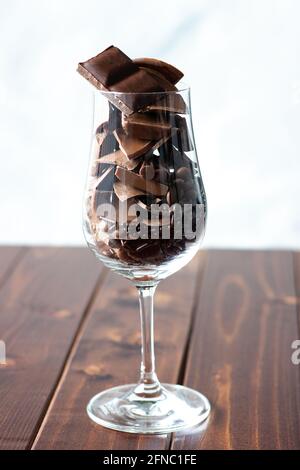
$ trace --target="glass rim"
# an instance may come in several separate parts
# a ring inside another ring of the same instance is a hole
[[[95,94],[101,93],[103,95],[112,95],[116,96],[131,95],[160,95],[164,96],[169,95],[174,95],[190,91],[190,86],[184,82],[180,81],[176,86],[178,86],[177,90],[165,91],[141,92],[125,92],[115,91],[96,89],[94,91]]]

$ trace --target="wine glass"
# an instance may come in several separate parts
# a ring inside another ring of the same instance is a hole
[[[123,385],[106,390],[93,397],[87,407],[88,416],[97,423],[116,430],[134,433],[168,433],[198,424],[209,416],[210,405],[206,397],[194,390],[180,385],[160,383],[155,372],[153,326],[153,296],[159,281],[176,272],[189,262],[199,249],[205,231],[206,213],[206,198],[197,157],[192,125],[190,98],[190,89],[182,84],[177,91],[141,93],[94,92],[94,121],[91,154],[84,201],[84,231],[87,243],[95,254],[106,266],[130,280],[137,288],[139,296],[141,328],[142,356],[140,378],[137,384]],[[139,110],[132,113],[127,111],[134,108]]]

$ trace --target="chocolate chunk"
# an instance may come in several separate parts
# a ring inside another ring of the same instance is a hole
[[[145,195],[145,192],[132,186],[126,185],[120,181],[116,181],[114,184],[114,189],[115,193],[120,201],[125,201],[133,197],[138,196]]]
[[[96,130],[95,134],[96,140],[99,145],[98,149],[96,149],[97,154],[96,158],[106,155],[118,149],[119,145],[113,134],[110,133],[109,127],[109,123],[106,121],[99,125]]]
[[[139,171],[139,174],[144,178],[148,180],[152,180],[154,178],[155,174],[155,170],[153,165],[152,162],[143,162],[143,163]]]
[[[108,87],[127,76],[139,70],[137,65],[125,54],[119,49],[113,46],[110,46],[102,52],[95,56],[85,62],[78,64],[86,71],[97,81],[106,87]]]
[[[183,116],[176,115],[175,119],[177,128],[178,128],[178,138],[179,140],[178,145],[178,149],[184,151],[191,151],[194,149],[192,140],[189,134],[189,132],[186,120]]]
[[[129,256],[137,261],[148,261],[160,260],[162,256],[162,252],[160,246],[160,242],[157,240],[143,240],[137,239],[139,240],[128,240],[124,241],[123,248]]]
[[[115,165],[125,168],[129,170],[132,170],[138,166],[139,162],[138,160],[129,160],[127,156],[121,151],[123,150],[119,150],[115,152],[113,152],[105,156],[100,158],[100,163],[104,163],[108,164]]]
[[[138,71],[111,86],[109,90],[121,93],[117,96],[131,111],[136,111],[146,105],[153,103],[158,97],[154,94],[150,94],[154,92],[164,92],[164,88],[160,84],[154,77],[145,70],[139,69]]]
[[[114,135],[109,133],[110,134],[107,134],[99,148],[99,157],[100,159],[113,152],[119,149],[119,145]]]
[[[138,58],[133,60],[133,61],[137,66],[142,67],[148,68],[154,70],[158,72],[165,77],[168,81],[174,85],[183,77],[183,73],[172,65],[160,60],[149,58]]]
[[[154,154],[150,153],[150,149],[153,152],[164,144],[176,130],[171,129],[171,134],[166,135],[157,140],[151,140],[153,141],[138,138],[130,135],[127,135],[122,129],[118,129],[114,134],[117,140],[122,151],[126,154],[129,159],[133,158],[137,158],[142,155],[144,155],[144,159],[150,159]],[[156,155],[154,159],[157,159]]]
[[[91,59],[82,63],[78,64],[77,71],[93,85],[101,91],[112,91],[117,93],[111,93],[106,95],[108,100],[122,112],[129,114],[148,104],[154,103],[157,98],[155,94],[146,94],[150,92],[160,92],[165,91],[158,81],[146,71],[141,69],[128,57],[117,48],[112,46]]]
[[[109,103],[109,117],[107,125],[109,131],[112,132],[117,129],[121,127],[122,115],[121,111],[115,106],[111,103]]]
[[[160,84],[166,92],[173,91],[177,91],[177,89],[175,85],[174,85],[165,78],[162,74],[158,72],[153,69],[141,67],[141,70],[145,70],[149,74],[156,78]]]
[[[133,159],[149,151],[153,146],[153,142],[150,140],[143,140],[126,134],[122,129],[119,129],[114,132],[115,137],[117,140],[121,149],[128,158],[129,159]]]
[[[184,194],[184,201],[185,203],[189,203],[193,204],[197,203],[197,191],[191,186],[189,190]]]
[[[179,178],[185,181],[192,179],[193,179],[193,175],[190,169],[186,167],[183,166],[183,167],[178,168],[176,172],[176,178]]]
[[[169,184],[170,174],[167,168],[161,167],[159,167],[159,168],[155,170],[155,180],[160,182],[164,184]]]
[[[120,248],[122,246],[121,241],[118,237],[118,232],[116,231],[115,233],[110,236],[109,241],[108,243],[111,248]]]
[[[169,93],[164,96],[155,103],[147,106],[145,109],[145,111],[163,112],[168,113],[184,114],[187,113],[187,107],[185,102],[183,98],[180,94],[176,93]]]
[[[133,264],[133,262],[136,263],[136,260],[129,255],[127,251],[127,250],[122,247],[116,250],[117,257],[118,257],[120,261],[123,261],[127,263]]]
[[[152,194],[157,196],[166,195],[168,190],[168,186],[158,183],[154,181],[149,181],[138,175],[130,171],[124,169],[120,167],[117,167],[115,174],[122,183],[126,185],[132,186],[143,191],[143,192]]]
[[[111,191],[113,184],[114,180],[114,176],[113,167],[109,167],[102,173],[100,177],[96,178],[92,183],[91,185],[91,189],[100,189],[104,191]]]
[[[162,115],[154,113],[148,114],[139,113],[135,113],[129,116],[123,116],[123,126],[127,134],[141,139],[150,140],[156,140],[171,134],[171,124],[167,121],[163,120]]]
[[[172,205],[175,203],[179,203],[181,202],[180,193],[180,189],[175,185],[170,187],[167,195],[166,197],[168,205]]]

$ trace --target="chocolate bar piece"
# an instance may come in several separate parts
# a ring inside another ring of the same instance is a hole
[[[108,128],[110,132],[113,132],[115,129],[120,128],[121,125],[122,115],[121,111],[115,106],[111,103],[109,101],[109,111]]]
[[[101,157],[106,155],[116,150],[118,150],[119,146],[119,145],[113,134],[110,133],[109,128],[109,124],[107,121],[103,123],[96,129],[96,139],[99,146],[96,157]]]
[[[123,129],[119,129],[114,131],[114,135],[118,142],[121,149],[128,158],[129,159],[134,159],[142,155],[151,150],[154,144],[151,140],[145,140],[134,137],[125,133]]]
[[[185,151],[189,151],[193,150],[193,143],[191,137],[190,137],[188,128],[187,123],[185,117],[177,115],[176,114],[175,119],[176,125],[178,129],[178,138],[179,142],[178,145],[180,150]]]
[[[113,134],[108,134],[105,138],[100,146],[99,151],[99,158],[102,158],[107,155],[119,149],[119,145]]]
[[[88,60],[78,65],[84,69],[95,80],[107,88],[118,81],[131,74],[137,72],[139,68],[129,57],[116,47],[110,46],[102,52]]]
[[[138,166],[139,162],[139,160],[131,160],[121,151],[123,150],[118,150],[100,158],[99,160],[100,164],[104,163],[108,164],[115,165],[128,169],[128,170],[132,170]]]
[[[152,180],[154,178],[155,174],[155,169],[153,164],[150,160],[149,162],[145,161],[144,161],[139,171],[139,174],[144,178],[148,180]]]
[[[187,106],[183,98],[180,94],[174,93],[169,93],[164,96],[156,102],[147,106],[143,111],[149,111],[170,113],[183,114],[187,113]]]
[[[149,58],[139,58],[132,60],[137,66],[147,68],[158,72],[166,78],[170,83],[174,85],[182,78],[184,74],[179,70],[170,64],[160,60]]]
[[[155,79],[157,79],[164,90],[165,91],[169,92],[170,91],[177,91],[177,89],[175,85],[174,85],[165,78],[164,75],[163,75],[155,70],[148,68],[150,69],[148,69],[144,67],[140,67],[141,70],[145,70],[148,74],[152,75]]]
[[[163,136],[157,140],[146,140],[135,137],[127,134],[121,129],[115,131],[114,134],[122,151],[124,152],[129,159],[137,158],[142,154],[146,159],[152,156],[149,154],[150,150],[153,152],[160,147],[169,140],[170,136],[178,130],[176,129],[171,129],[171,133]]]
[[[138,110],[144,106],[152,103],[157,100],[157,96],[154,92],[164,92],[164,89],[156,78],[155,78],[145,70],[139,69],[137,72],[112,85],[109,90],[120,93],[116,97],[126,105],[132,112],[126,114],[130,114],[134,111]]]
[[[132,136],[147,140],[157,140],[170,135],[172,126],[169,122],[164,120],[161,114],[157,113],[146,113],[148,114],[140,113],[135,113],[129,116],[123,116],[123,126],[126,133]]]
[[[91,186],[91,189],[100,189],[104,191],[111,191],[113,185],[114,179],[113,167],[108,167],[99,177],[94,180]]]
[[[114,46],[111,46],[96,56],[84,62],[78,64],[77,71],[93,85],[98,89],[102,91],[112,91],[117,93],[107,94],[107,98],[121,111],[126,114],[130,114],[144,106],[153,103],[158,97],[150,92],[163,92],[164,90],[157,79],[145,70],[140,69],[137,65],[132,62],[131,59]]]
[[[147,194],[143,191],[134,187],[125,184],[120,181],[116,181],[114,184],[114,189],[115,193],[120,201],[122,202],[127,200],[133,197],[138,196],[139,196]]]
[[[149,193],[158,196],[163,196],[167,194],[168,190],[168,186],[159,183],[154,181],[150,181],[145,179],[137,174],[120,167],[117,167],[115,174],[122,183],[126,185],[132,186],[143,191],[148,194]]]

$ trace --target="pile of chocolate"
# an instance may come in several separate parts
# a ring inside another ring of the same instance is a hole
[[[193,150],[193,142],[186,117],[188,111],[188,104],[177,90],[175,85],[184,75],[171,65],[156,59],[145,58],[132,60],[116,47],[112,46],[96,56],[78,66],[79,73],[97,88],[105,93],[109,108],[108,119],[97,127],[95,135],[96,155],[92,167],[92,181],[89,188],[89,205],[88,209],[89,229],[99,254],[133,265],[159,264],[169,260],[185,251],[198,238],[188,239],[183,235],[181,239],[174,237],[174,218],[171,212],[166,222],[161,216],[158,221],[151,218],[151,204],[167,204],[171,207],[175,204],[204,204],[204,192],[197,164],[185,154]],[[124,237],[124,226],[128,226],[134,217],[129,213],[132,204],[138,205],[143,214],[143,221],[149,229],[149,238],[136,238]],[[121,206],[126,204],[126,218],[116,220],[107,214],[99,214],[98,208],[111,203],[119,214]],[[161,236],[162,230],[167,223],[170,230],[168,240]],[[196,210],[192,217],[195,226]]]

